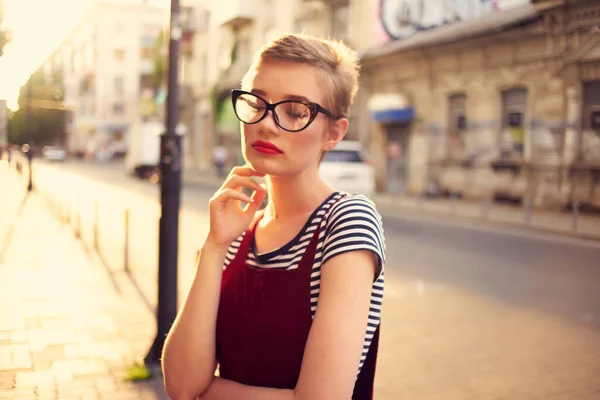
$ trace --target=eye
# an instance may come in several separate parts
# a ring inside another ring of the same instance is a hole
[[[291,118],[296,119],[307,119],[310,115],[310,109],[305,105],[301,103],[287,103],[285,109],[286,115]]]

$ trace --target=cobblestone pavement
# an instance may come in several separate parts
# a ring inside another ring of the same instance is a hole
[[[0,263],[0,399],[38,400],[151,399],[167,399],[160,379],[156,378],[139,384],[124,380],[127,368],[145,354],[154,337],[154,316],[141,300],[126,274],[108,273],[94,254],[86,250],[67,225],[63,226],[51,216],[40,197],[34,193],[23,197],[24,186],[4,168],[0,166],[0,179],[10,196],[4,196],[1,204],[4,211],[0,216],[0,245],[4,248]]]

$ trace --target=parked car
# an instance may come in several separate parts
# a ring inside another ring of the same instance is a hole
[[[67,152],[66,149],[60,146],[44,146],[42,150],[42,155],[44,159],[51,161],[57,161],[61,162],[66,160],[67,156]]]
[[[368,197],[373,196],[375,192],[375,171],[361,143],[357,141],[342,141],[332,150],[326,154],[320,166],[320,171],[321,175],[326,182],[337,189],[351,193],[357,193],[362,194]]]
[[[375,193],[375,173],[374,168],[367,155],[361,143],[357,141],[342,141],[331,151],[326,154],[320,165],[320,173],[325,182],[331,185],[333,188],[353,194],[362,194],[371,198]],[[259,184],[266,185],[265,178],[261,177],[259,178],[254,178]],[[244,194],[251,195],[252,191],[248,189],[243,189]],[[268,199],[266,198],[261,207],[266,205]]]

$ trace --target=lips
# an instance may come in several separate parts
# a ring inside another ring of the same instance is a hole
[[[272,143],[259,140],[256,140],[252,145],[253,148],[257,151],[266,154],[274,155],[283,153],[278,147],[273,144]]]

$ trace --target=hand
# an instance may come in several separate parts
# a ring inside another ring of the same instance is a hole
[[[234,167],[222,186],[212,197],[209,201],[210,230],[205,243],[215,246],[224,247],[228,246],[247,229],[255,214],[259,209],[265,197],[266,193],[265,189],[252,179],[253,176],[264,176],[264,174],[256,172],[251,167]],[[254,191],[251,197],[245,194],[240,190],[243,188],[248,188]],[[241,206],[241,202],[249,203],[243,208]]]

